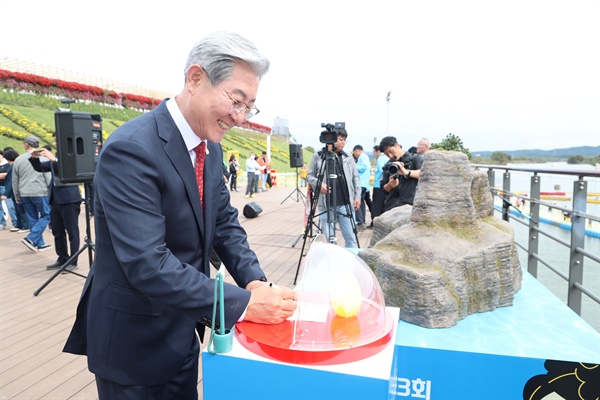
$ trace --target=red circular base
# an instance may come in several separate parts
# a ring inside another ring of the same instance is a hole
[[[249,322],[240,322],[236,324],[236,335],[238,340],[245,348],[258,355],[271,359],[288,363],[308,365],[332,365],[358,361],[372,356],[383,350],[392,338],[393,326],[393,319],[386,310],[385,326],[374,335],[369,338],[361,337],[361,327],[369,323],[368,314],[360,312],[357,317],[345,318],[337,316],[333,313],[329,314],[326,322],[322,323],[312,322],[303,322],[303,326],[308,326],[312,330],[317,331],[320,340],[318,348],[306,348],[310,346],[293,346],[294,328],[292,320],[275,325],[266,325]]]

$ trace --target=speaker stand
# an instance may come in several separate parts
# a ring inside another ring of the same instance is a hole
[[[295,201],[298,202],[301,200],[306,207],[306,197],[299,188],[298,180],[299,178],[298,167],[296,167],[296,188],[279,204],[282,204],[288,199],[295,195],[296,196]]]
[[[95,246],[91,239],[91,235],[89,207],[88,199],[90,191],[89,183],[84,183],[85,191],[84,199],[85,209],[86,231],[86,236],[84,239],[85,244],[62,265],[44,284],[33,293],[35,297],[60,274],[66,272],[79,276],[83,278],[87,278],[87,276],[79,274],[79,273],[66,269],[71,263],[75,259],[86,250],[88,251],[89,263],[90,268],[92,267],[93,259],[93,255],[92,251],[95,251]]]

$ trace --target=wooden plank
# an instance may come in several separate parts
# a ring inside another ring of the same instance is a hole
[[[86,357],[62,353],[62,349],[73,322],[84,279],[71,274],[59,275],[36,297],[32,293],[53,275],[53,271],[48,271],[44,268],[56,260],[54,249],[38,253],[31,252],[20,242],[24,235],[0,230],[0,399],[98,399],[93,373],[88,372]],[[299,240],[294,248],[292,244],[300,235],[304,226],[304,204],[289,198],[282,203],[290,193],[291,188],[274,188],[266,192],[259,192],[254,199],[245,199],[243,192],[231,192],[231,202],[239,211],[239,221],[248,234],[248,240],[270,280],[280,285],[292,287],[303,241]],[[257,218],[248,219],[243,216],[243,207],[251,201],[257,202],[264,210]],[[79,258],[79,272],[86,275],[89,271],[87,250]],[[365,246],[370,238],[371,229],[359,232],[359,242]],[[80,221],[82,245],[85,232],[85,220],[82,214]],[[52,243],[51,233],[47,230],[44,234],[46,242]],[[199,376],[198,387],[201,399],[202,391],[202,376]],[[311,244],[307,238],[306,252]],[[207,335],[202,347],[206,346],[208,339]]]

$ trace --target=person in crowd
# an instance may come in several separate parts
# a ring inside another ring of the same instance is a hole
[[[48,270],[58,269],[62,266],[79,250],[80,244],[79,215],[80,215],[82,198],[78,184],[62,184],[54,177],[58,175],[58,160],[52,152],[52,151],[44,147],[39,153],[34,152],[29,160],[34,170],[41,173],[51,172],[51,179],[49,187],[50,221],[51,231],[54,237],[54,244],[56,253],[58,257],[56,261],[52,264],[47,266]],[[77,268],[77,263],[78,259],[74,258],[64,270],[72,271]],[[48,159],[48,161],[41,161],[40,156]]]
[[[302,187],[306,187],[307,185],[307,179],[309,170],[307,165],[306,162],[303,162],[299,175],[300,179],[300,186]]]
[[[227,187],[228,183],[229,185],[229,180],[231,175],[229,171],[228,165],[223,159],[222,168],[223,176]]]
[[[238,191],[237,186],[237,173],[239,169],[239,164],[234,154],[232,154],[229,159],[229,164],[228,166],[230,174],[230,191],[234,191],[236,192]]]
[[[360,230],[367,228],[366,219],[366,211],[367,207],[371,211],[370,185],[371,167],[369,158],[361,145],[356,145],[353,149],[353,155],[355,159],[360,179],[361,191],[361,204],[359,209],[356,213],[356,218],[357,228]]]
[[[266,151],[263,151],[260,157],[258,158],[257,162],[260,167],[260,171],[261,189],[264,193],[267,189],[266,184],[267,184],[267,180],[268,170],[270,163],[268,159]]]
[[[267,155],[265,151],[266,165],[266,187],[269,189],[273,187],[274,185],[272,181],[271,173],[272,163],[271,159],[270,159]]]
[[[423,157],[417,154],[405,152],[400,144],[394,136],[387,136],[382,139],[380,143],[380,150],[389,157],[389,161],[384,168],[380,184],[385,194],[384,207],[384,212],[396,207],[408,204],[413,204],[421,168],[423,161]]]
[[[254,153],[251,153],[246,161],[247,181],[247,186],[245,194],[245,198],[253,198],[255,193],[257,192],[257,183],[258,175],[260,171],[260,166],[256,160],[256,157]]]
[[[29,249],[34,252],[46,250],[52,246],[44,242],[43,234],[50,221],[50,208],[48,198],[48,190],[51,177],[51,173],[45,173],[41,174],[34,170],[29,160],[34,152],[39,152],[39,139],[34,136],[28,136],[24,142],[25,152],[16,159],[13,166],[12,178],[12,182],[15,201],[23,206],[29,220],[30,228],[30,232],[26,237],[22,239],[22,243]]]
[[[10,165],[3,155],[4,151],[0,149],[0,196],[4,195],[5,191],[5,182],[8,169]],[[6,201],[0,201],[0,231],[8,228],[9,215],[7,203]],[[12,221],[13,227],[14,225],[14,221]]]
[[[8,149],[10,150],[4,150],[4,155],[9,165],[5,179],[5,190],[4,194],[0,196],[1,199],[7,202],[14,204],[14,217],[11,213],[11,220],[14,221],[14,228],[9,229],[11,232],[26,233],[30,232],[29,220],[22,205],[15,202],[12,181],[12,175],[14,162],[19,155],[17,151]]]
[[[418,142],[416,150],[417,154],[423,156],[428,152],[430,151],[431,143],[429,139],[425,138],[421,138]]]
[[[100,399],[197,399],[199,337],[203,339],[205,326],[211,326],[215,280],[210,278],[210,254],[213,247],[236,284],[224,283],[225,325],[222,329],[231,329],[237,321],[250,321],[262,324],[279,324],[291,317],[296,307],[295,292],[290,288],[269,284],[238,220],[238,211],[230,204],[230,194],[222,175],[222,147],[220,143],[227,131],[259,112],[254,106],[261,77],[268,71],[269,61],[244,37],[230,32],[216,32],[200,40],[191,50],[185,68],[185,84],[180,94],[161,103],[153,110],[119,127],[104,144],[95,173],[95,200],[96,256],[83,290],[74,326],[65,346],[65,352],[87,355],[89,369],[94,373]]]
[[[7,196],[4,204],[7,209],[2,211],[8,211],[12,225],[12,228],[10,228],[10,232],[17,232],[21,230],[20,227],[23,224],[17,223],[17,209],[14,202],[14,199],[8,196]],[[6,180],[10,163],[5,156],[0,163],[0,171],[6,169],[5,181],[4,188],[4,192],[13,191]],[[10,151],[14,151],[18,158],[18,153],[13,147],[7,146],[1,151],[4,153]],[[25,225],[28,227],[28,223]],[[2,175],[0,172],[0,176]],[[5,220],[8,221],[8,219]]]
[[[322,169],[323,157],[322,151],[315,153],[309,167],[308,182],[314,192],[319,192],[317,207],[318,207],[321,229],[328,241],[335,231],[334,221],[329,221],[329,213],[326,207],[326,198],[329,192],[334,193],[335,202],[332,206],[345,242],[345,248],[357,248],[358,244],[353,226],[354,214],[360,207],[361,192],[360,179],[354,158],[343,151],[348,135],[344,127],[337,132],[337,141],[333,147],[334,160],[339,167],[339,171],[343,172],[346,183],[346,188],[341,183],[341,179],[335,179],[336,186],[331,188],[327,185],[325,176],[318,176]],[[317,186],[321,177],[320,187]],[[348,215],[348,208],[351,215]]]
[[[381,150],[379,145],[375,145],[373,148],[373,153],[376,160],[376,166],[374,178],[373,189],[373,196],[371,208],[371,228],[373,225],[373,220],[377,217],[383,212],[383,208],[384,204],[385,194],[381,189],[380,182],[382,178],[383,168],[387,163],[389,159]]]

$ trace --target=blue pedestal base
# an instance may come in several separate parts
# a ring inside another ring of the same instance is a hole
[[[395,332],[395,341],[381,353],[369,359],[353,363],[324,367],[300,366],[276,362],[255,355],[235,342],[233,352],[223,355],[202,354],[205,399],[295,399],[299,400],[318,399],[383,399],[485,400],[514,399],[540,400],[550,393],[556,393],[565,399],[580,399],[578,392],[595,399],[600,393],[600,334],[591,327],[525,271],[522,288],[515,296],[514,305],[485,313],[470,315],[450,329],[428,329],[400,321]]]

